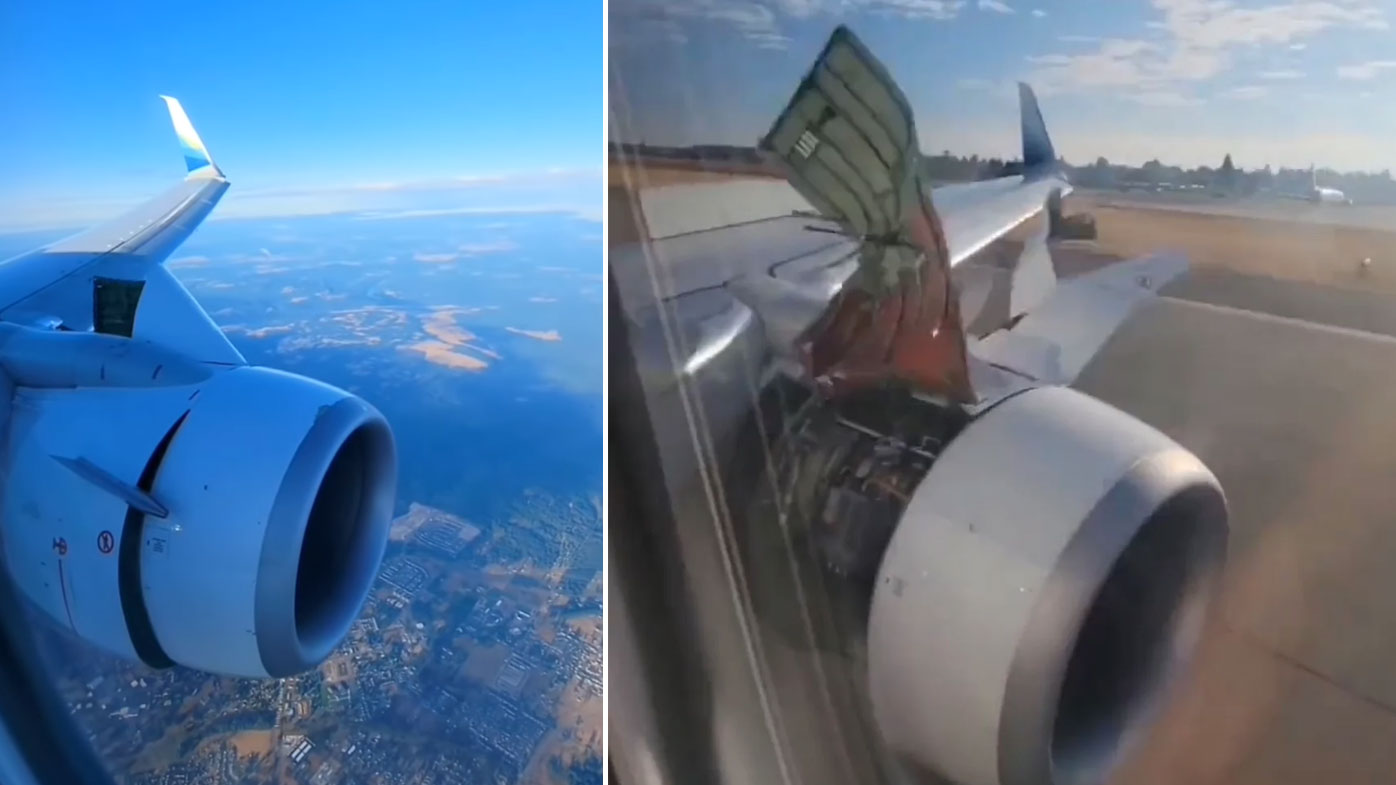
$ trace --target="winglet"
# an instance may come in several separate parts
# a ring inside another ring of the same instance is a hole
[[[1020,82],[1019,86],[1024,170],[1029,173],[1038,170],[1045,170],[1056,166],[1056,154],[1041,113],[1035,93],[1028,84]]]
[[[221,171],[214,165],[208,152],[178,100],[169,96],[161,95],[168,108],[175,131],[181,146],[188,170],[192,174],[211,167],[212,173],[222,175]]]

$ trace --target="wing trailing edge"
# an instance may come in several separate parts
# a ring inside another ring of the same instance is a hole
[[[975,344],[970,351],[978,359],[1041,383],[1063,385],[1072,384],[1091,360],[1139,305],[1156,297],[1165,286],[1185,274],[1189,266],[1186,257],[1171,253],[1160,253],[1108,265],[1098,270],[1059,282],[1049,296],[1011,328],[994,332]]]

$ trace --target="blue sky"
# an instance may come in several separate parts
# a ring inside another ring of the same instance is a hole
[[[1168,163],[1217,165],[1228,151],[1240,166],[1329,166],[1344,170],[1396,169],[1396,3],[1385,0],[775,0],[611,0],[612,85],[623,83],[634,107],[629,136],[657,143],[723,142],[750,145],[764,132],[836,24],[847,23],[887,65],[914,105],[923,150],[1014,156],[1018,143],[1015,80],[1033,83],[1059,152],[1075,163],[1101,156],[1136,164],[1157,156]],[[663,81],[683,73],[687,89],[675,90]]]
[[[297,2],[253,0],[226,3],[42,0],[13,0],[0,5],[0,215],[9,226],[99,215],[152,194],[182,175],[181,157],[158,93],[178,96],[233,188],[216,214],[315,211],[326,205],[351,206],[400,189],[432,191],[434,205],[451,206],[446,192],[462,187],[480,210],[499,200],[519,210],[587,199],[599,213],[602,128],[602,14],[599,2],[470,2],[466,0]]]

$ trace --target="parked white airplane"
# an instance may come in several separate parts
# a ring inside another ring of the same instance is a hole
[[[315,667],[338,645],[361,608],[384,552],[395,492],[396,462],[393,434],[379,411],[345,391],[302,377],[249,365],[162,262],[208,215],[229,186],[176,99],[165,98],[189,171],[179,185],[111,222],[0,264],[0,447],[4,458],[0,524],[6,568],[18,589],[58,624],[110,651],[157,668],[174,664],[230,675],[284,677]]]
[[[1321,203],[1347,205],[1353,204],[1352,200],[1342,191],[1337,189],[1318,186],[1316,171],[1311,164],[1311,185],[1307,197],[1311,201]]]
[[[1186,270],[1186,261],[1168,255],[1137,259],[1058,282],[1048,248],[1052,220],[1044,220],[1007,271],[975,254],[1069,194],[1032,90],[1020,86],[1024,173],[992,181],[928,189],[910,104],[881,63],[845,28],[837,29],[760,145],[785,170],[787,181],[753,179],[640,189],[638,216],[649,238],[611,255],[648,396],[669,396],[699,441],[671,454],[700,456],[740,432],[770,434],[763,449],[775,471],[776,520],[750,521],[784,531],[775,541],[808,543],[829,587],[867,575],[866,663],[873,714],[884,741],[910,767],[968,785],[1098,781],[1147,724],[1159,698],[1192,651],[1227,547],[1227,512],[1220,484],[1200,460],[1156,429],[1068,386],[1133,310]],[[758,430],[722,413],[791,380],[809,392],[813,408],[777,400],[784,421]],[[630,270],[651,270],[649,288],[621,281]],[[744,507],[736,489],[722,494],[732,508]]]

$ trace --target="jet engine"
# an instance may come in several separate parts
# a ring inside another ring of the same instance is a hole
[[[298,376],[258,367],[213,368],[202,373],[154,367],[143,386],[100,384],[114,372],[105,365],[91,386],[15,387],[5,454],[9,472],[2,510],[6,563],[20,590],[59,624],[105,649],[159,667],[178,664],[215,673],[254,677],[287,677],[318,665],[338,646],[361,609],[385,550],[395,492],[396,456],[392,432],[379,411],[348,392]]]
[[[1228,535],[1226,502],[1218,482],[1200,460],[1159,432],[1109,405],[1066,387],[1027,388],[970,417],[904,393],[883,393],[837,402],[811,403],[775,450],[779,497],[759,493],[750,522],[784,520],[782,526],[757,525],[749,536],[758,613],[788,640],[843,652],[866,673],[870,719],[903,767],[931,782],[948,780],[963,785],[1098,784],[1144,729],[1196,646],[1206,609],[1224,562]],[[828,613],[797,603],[822,591]],[[809,558],[780,558],[783,542]],[[791,592],[786,563],[804,589]]]
[[[1155,430],[1108,405],[1068,388],[1038,388],[1010,397],[974,420],[945,447],[909,500],[878,568],[868,624],[869,679],[873,711],[885,741],[913,768],[928,769],[961,784],[1098,783],[1147,724],[1174,676],[1195,649],[1207,604],[1225,557],[1228,515],[1219,483],[1197,458]]]

